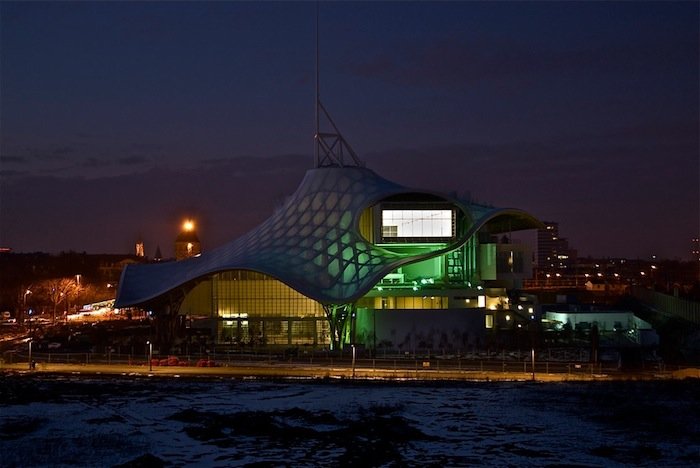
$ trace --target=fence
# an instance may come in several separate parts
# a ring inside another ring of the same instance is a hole
[[[416,377],[436,371],[467,372],[529,373],[578,375],[611,373],[620,372],[619,362],[609,362],[587,363],[588,354],[580,351],[559,354],[559,359],[546,351],[536,353],[534,367],[529,352],[511,353],[436,356],[428,354],[423,355],[419,353],[386,355],[353,359],[351,352],[340,354],[319,353],[293,354],[266,352],[255,353],[167,356],[153,356],[150,366],[209,366],[224,367],[245,366],[286,367],[290,366],[341,367],[367,371],[415,372]],[[81,353],[33,353],[31,357],[32,361],[42,364],[149,366],[149,359],[148,355]],[[29,363],[29,354],[9,352],[2,355],[6,364]],[[667,371],[677,366],[666,366],[660,363],[641,361],[639,371]]]

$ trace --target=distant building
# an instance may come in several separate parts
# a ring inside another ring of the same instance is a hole
[[[697,278],[700,282],[700,238],[696,237],[691,240],[691,256],[692,260],[696,263],[697,267]]]
[[[201,254],[201,245],[195,231],[194,221],[188,220],[183,223],[182,230],[175,240],[175,260],[182,260]]]
[[[176,258],[182,261],[126,267],[119,289],[117,307],[139,307],[153,311],[154,315],[192,323],[192,328],[208,328],[215,345],[312,345],[336,347],[350,342],[376,348],[381,343],[401,349],[462,349],[483,339],[505,308],[515,307],[506,290],[519,284],[531,269],[531,256],[525,245],[512,243],[502,236],[516,230],[541,228],[542,224],[526,212],[513,209],[497,209],[459,200],[446,195],[403,187],[359,166],[328,166],[310,170],[295,193],[269,219],[245,235],[198,257],[199,243],[192,226],[185,226],[176,243]]]
[[[145,252],[144,245],[143,241],[139,239],[136,244],[135,247],[135,255],[138,257],[145,257]]]
[[[154,261],[157,262],[159,262],[163,260],[163,258],[160,247],[158,246],[157,245],[154,257]]]
[[[567,239],[560,237],[559,230],[559,224],[555,222],[544,221],[545,228],[537,230],[537,268],[539,272],[554,272],[571,269],[575,262],[577,254],[576,250],[570,248]]]
[[[386,346],[401,350],[432,349],[466,349],[494,331],[494,325],[510,306],[526,310],[519,296],[511,298],[506,287],[519,283],[527,273],[531,257],[523,246],[497,240],[514,231],[543,228],[543,224],[525,211],[484,206],[446,194],[400,186],[367,169],[340,134],[323,107],[317,101],[317,112],[324,114],[333,130],[321,132],[317,122],[315,157],[317,166],[307,172],[297,190],[265,221],[242,236],[199,256],[200,246],[192,224],[185,224],[176,242],[176,259],[181,261],[128,266],[122,276],[116,301],[117,307],[138,307],[151,311],[156,319],[156,341],[174,347],[186,341],[186,328],[210,331],[197,337],[224,346],[319,346],[337,349],[349,344],[374,348]]]
[[[620,347],[638,347],[659,346],[659,336],[650,324],[636,316],[631,311],[609,310],[598,310],[586,305],[583,306],[570,306],[564,310],[547,310],[543,311],[544,333],[561,331],[566,327],[580,335],[588,336],[593,326],[597,327],[600,337],[601,346]]]
[[[110,282],[118,282],[122,272],[127,265],[142,263],[144,261],[144,257],[136,255],[137,256],[110,254],[102,254],[98,255],[90,255],[89,257],[94,258],[99,262],[98,267],[99,277]]]

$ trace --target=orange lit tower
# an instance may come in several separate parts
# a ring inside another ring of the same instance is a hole
[[[181,260],[201,254],[201,245],[195,231],[195,226],[193,221],[188,219],[182,224],[182,230],[175,240],[175,256],[176,260]]]

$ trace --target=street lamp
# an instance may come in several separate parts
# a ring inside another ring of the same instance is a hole
[[[147,341],[147,343],[149,346],[149,372],[153,371],[152,370],[152,344],[149,339],[149,341]]]
[[[32,339],[30,338],[28,342],[28,362],[29,370],[31,370],[33,369],[32,360]]]
[[[32,294],[32,291],[28,289],[26,289],[23,296],[23,313],[28,316],[27,311],[26,304],[27,300],[27,296],[30,294]]]
[[[355,367],[356,353],[356,349],[355,344],[353,344],[351,345],[352,349],[352,377],[354,380],[355,376]]]

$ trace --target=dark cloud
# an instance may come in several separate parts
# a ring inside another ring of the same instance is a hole
[[[0,169],[0,178],[8,178],[20,176],[27,174],[27,171],[23,171],[11,170]]]
[[[369,154],[363,158],[370,169],[387,178],[410,187],[460,194],[473,200],[498,206],[525,209],[541,219],[558,221],[572,244],[584,254],[634,257],[644,250],[671,257],[682,255],[687,250],[677,246],[678,239],[685,240],[697,227],[697,160],[687,154],[673,164],[652,165],[634,160],[634,151],[612,148],[596,154],[579,153],[569,148],[544,142],[516,145],[490,145],[454,144],[407,150],[397,149]],[[69,177],[30,177],[5,183],[1,210],[0,242],[21,251],[42,250],[57,251],[70,249],[93,252],[128,252],[138,234],[142,235],[152,253],[158,244],[167,256],[181,220],[184,216],[194,216],[201,227],[200,237],[209,249],[241,235],[261,222],[295,190],[312,161],[304,154],[268,158],[234,158],[210,161],[200,166],[153,168],[142,173],[92,179]],[[89,235],[81,226],[95,220],[107,220],[111,228],[98,236]],[[106,209],[103,198],[85,195],[102,191],[110,186],[110,204]],[[636,172],[641,163],[643,172],[656,177],[641,179]],[[651,220],[654,229],[639,229]],[[44,234],[50,227],[54,234],[49,239]],[[658,146],[649,151],[664,151],[664,147]]]
[[[24,164],[28,163],[28,161],[26,157],[18,156],[12,156],[2,155],[4,156],[0,156],[0,164]]]
[[[71,154],[75,152],[73,148],[65,146],[61,147],[59,147],[52,150],[52,154],[59,156],[63,156]]]
[[[101,168],[106,167],[110,165],[110,163],[100,158],[93,157],[89,157],[82,162],[81,167],[88,168]]]
[[[294,154],[285,155],[266,157],[258,157],[246,156],[227,158],[217,158],[207,159],[197,162],[197,166],[204,170],[229,171],[233,174],[242,175],[254,175],[258,176],[291,169],[295,170],[312,162],[309,156]]]
[[[209,166],[218,167],[229,164],[232,162],[231,158],[213,158],[209,159],[206,159],[202,160],[200,164],[203,166]]]
[[[322,6],[321,46],[322,96],[363,161],[381,175],[406,185],[442,191],[470,192],[477,200],[525,209],[540,217],[557,222],[582,252],[638,255],[657,241],[675,256],[688,250],[680,241],[698,233],[698,5],[681,2],[529,2],[353,3],[333,2]],[[3,159],[0,244],[13,244],[18,249],[112,251],[132,247],[131,231],[148,233],[166,249],[185,210],[203,218],[203,237],[212,247],[254,226],[296,187],[306,168],[312,167],[314,6],[310,4],[157,2],[50,3],[4,2],[3,14],[2,155],[25,160]],[[111,227],[101,238],[83,228],[103,220]]]
[[[143,156],[130,156],[128,157],[122,157],[117,160],[118,164],[125,166],[141,165],[147,163],[148,159]]]
[[[50,160],[54,161],[61,160],[65,160],[69,157],[70,151],[66,151],[66,147],[49,148],[35,148],[29,147],[24,150],[29,154],[35,159],[41,161],[46,161]]]
[[[546,74],[550,80],[559,73],[583,73],[590,75],[605,73],[633,73],[673,68],[678,65],[691,64],[696,60],[698,44],[690,40],[671,43],[621,44],[596,47],[578,47],[563,50],[514,40],[510,42],[490,37],[481,37],[468,41],[456,38],[442,38],[427,44],[414,44],[389,52],[380,52],[352,62],[347,66],[348,71],[359,76],[384,80],[396,84],[422,86],[462,86],[491,80],[523,82]]]
[[[218,167],[154,168],[142,173],[95,179],[72,177],[31,177],[8,182],[4,188],[0,217],[11,222],[0,223],[0,244],[13,246],[18,252],[36,250],[57,252],[69,249],[92,252],[130,253],[137,236],[142,234],[150,256],[159,244],[165,255],[170,255],[178,227],[185,216],[194,217],[200,226],[199,234],[207,248],[212,248],[240,235],[264,220],[296,187],[312,161],[294,156],[267,158],[257,165],[246,159],[232,159],[228,165]],[[98,236],[90,235],[84,228],[85,223],[101,220],[111,226]],[[103,197],[88,195],[102,193],[109,186],[110,202],[106,207]],[[45,234],[48,229],[53,233],[49,239]],[[80,208],[67,211],[66,207]]]
[[[157,143],[132,143],[130,146],[131,149],[135,151],[150,152],[158,152],[164,150],[165,146],[161,144]]]

